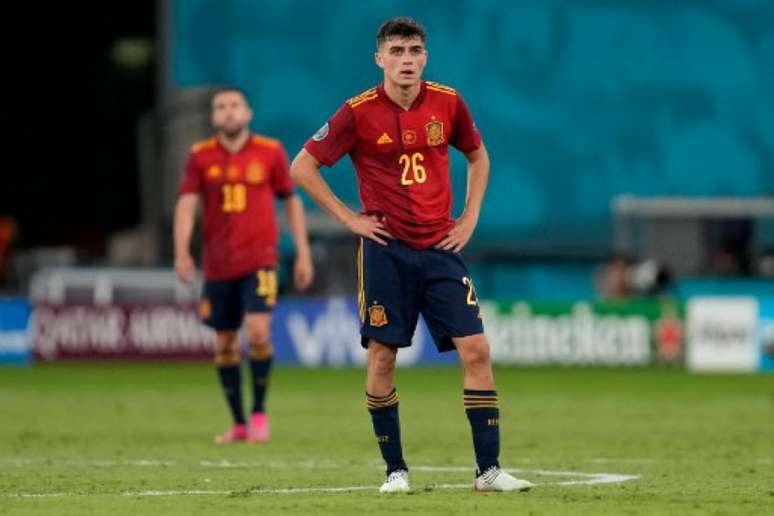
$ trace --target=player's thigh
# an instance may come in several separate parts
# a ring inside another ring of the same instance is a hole
[[[244,325],[247,336],[251,344],[261,344],[269,342],[272,313],[277,301],[278,286],[276,269],[271,268],[261,268],[242,277],[239,285],[242,306],[244,311]]]
[[[439,351],[447,351],[455,348],[453,339],[483,334],[483,325],[472,279],[461,258],[454,252],[429,249],[426,250],[425,271],[427,281],[422,304],[422,313]]]
[[[410,346],[418,318],[421,295],[418,285],[421,280],[412,271],[410,266],[411,250],[391,239],[387,246],[382,246],[368,239],[361,238],[357,252],[358,288],[358,306],[361,323],[361,343],[366,348],[371,339],[386,345],[397,348]]]
[[[240,278],[239,283],[239,288],[243,309],[245,314],[261,313],[271,313],[276,305],[278,292],[278,280],[276,268],[262,268],[247,274]]]
[[[204,282],[202,297],[200,303],[200,314],[204,323],[218,332],[238,330],[242,321],[242,306],[237,280],[208,280]]]

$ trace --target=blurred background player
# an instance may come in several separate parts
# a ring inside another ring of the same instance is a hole
[[[464,370],[464,406],[471,426],[478,469],[474,488],[486,491],[522,491],[533,485],[501,471],[498,460],[500,444],[498,402],[486,339],[470,274],[458,254],[464,248],[476,227],[489,173],[489,158],[465,102],[452,88],[421,80],[427,59],[424,28],[409,18],[395,18],[384,23],[378,31],[375,61],[384,72],[384,83],[347,101],[307,143],[293,162],[292,173],[299,185],[352,232],[361,237],[358,252],[358,296],[363,346],[367,348],[367,402],[377,440],[388,470],[380,492],[408,492],[408,469],[402,455],[397,395],[393,379],[398,348],[410,346],[420,312],[422,313],[439,351],[457,350]],[[348,152],[355,166],[364,212],[356,215],[334,195],[320,175],[320,166],[331,166]],[[450,218],[451,192],[449,173],[449,143],[463,153],[468,163],[468,193],[464,213],[455,222]]]
[[[174,224],[175,270],[180,280],[188,284],[195,277],[195,263],[190,253],[190,244],[196,210],[200,197],[203,205],[203,269],[205,281],[200,308],[202,320],[216,330],[215,361],[219,376],[234,422],[232,428],[216,438],[216,442],[223,444],[237,441],[264,442],[271,436],[264,405],[273,353],[270,337],[271,314],[277,298],[278,231],[274,211],[274,198],[283,198],[288,222],[296,248],[293,276],[295,288],[305,290],[313,280],[313,269],[302,202],[294,193],[294,186],[288,172],[287,155],[280,141],[250,133],[248,127],[253,115],[243,90],[228,87],[218,90],[211,99],[211,120],[216,136],[193,145],[189,156],[176,207]],[[249,423],[245,419],[242,403],[240,365],[241,361],[238,331],[243,322],[249,342],[254,403]]]

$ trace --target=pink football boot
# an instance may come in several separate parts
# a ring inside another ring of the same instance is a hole
[[[215,444],[231,444],[237,442],[245,442],[248,438],[248,431],[246,425],[242,424],[235,424],[231,429],[222,434],[215,437]]]
[[[248,430],[247,441],[251,443],[264,443],[270,441],[270,427],[268,418],[264,412],[256,412],[251,415],[250,420],[250,425]]]

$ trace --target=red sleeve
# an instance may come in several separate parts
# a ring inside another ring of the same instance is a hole
[[[271,173],[271,177],[272,187],[277,197],[281,198],[285,198],[294,194],[294,184],[289,173],[288,156],[283,146],[279,145],[276,150],[274,164]]]
[[[351,107],[345,103],[318,132],[309,139],[303,147],[323,164],[330,167],[354,147],[356,140],[356,132],[354,119]]]
[[[193,153],[190,153],[186,164],[184,175],[180,183],[178,194],[180,195],[188,193],[199,193],[201,190],[201,174]]]
[[[464,153],[468,153],[477,150],[481,144],[481,136],[474,122],[469,109],[462,97],[457,95],[457,107],[450,142],[457,149]]]

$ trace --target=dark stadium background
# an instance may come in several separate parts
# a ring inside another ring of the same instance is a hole
[[[104,252],[105,240],[110,233],[136,225],[139,220],[139,180],[137,158],[137,116],[153,107],[155,96],[155,58],[156,4],[150,1],[132,2],[87,2],[17,3],[8,7],[4,40],[4,106],[2,110],[4,150],[3,186],[0,190],[0,214],[13,216],[19,225],[18,246],[23,248],[56,245],[74,245],[83,249],[85,260],[97,260]],[[132,61],[127,43],[139,47],[149,46],[150,52]]]

